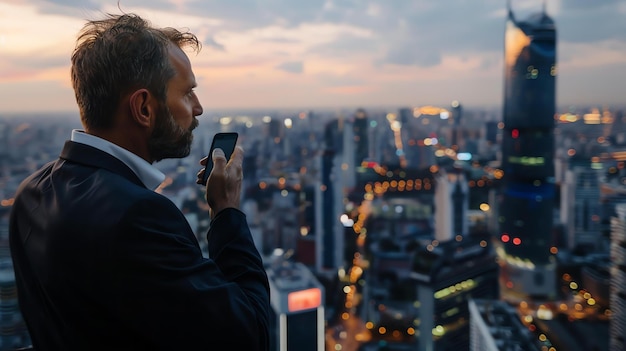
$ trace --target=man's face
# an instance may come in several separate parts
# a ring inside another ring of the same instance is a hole
[[[197,116],[204,112],[194,91],[196,84],[195,77],[192,71],[190,61],[182,50],[174,45],[170,45],[169,54],[170,62],[175,72],[173,77],[168,82],[166,102],[160,104],[153,131],[149,141],[149,150],[153,161],[159,161],[166,158],[180,158],[188,156],[190,152],[191,143],[193,139],[192,130],[198,126]]]
[[[169,109],[165,104],[161,103],[157,114],[155,126],[148,142],[148,145],[153,162],[168,158],[182,158],[189,155],[193,137],[192,131],[198,126],[198,120],[194,117],[191,124],[187,129],[176,123],[175,119]]]

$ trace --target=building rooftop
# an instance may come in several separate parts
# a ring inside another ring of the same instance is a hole
[[[516,310],[505,302],[496,300],[470,300],[470,309],[471,313],[478,312],[480,318],[482,327],[479,326],[483,335],[488,333],[492,337],[488,340],[492,340],[499,351],[540,351],[539,346],[535,344],[535,337],[522,323]]]

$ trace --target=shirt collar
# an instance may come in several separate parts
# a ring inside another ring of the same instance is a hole
[[[123,148],[106,140],[90,134],[88,134],[81,130],[76,129],[72,130],[71,141],[88,145],[107,153],[123,162],[126,165],[134,172],[147,188],[154,190],[165,180],[165,174],[160,171],[146,160]]]

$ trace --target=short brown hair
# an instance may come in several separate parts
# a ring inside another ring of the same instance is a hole
[[[198,53],[201,48],[201,44],[195,35],[187,31],[182,31],[172,28],[153,28],[149,22],[134,14],[113,15],[109,14],[106,19],[89,21],[79,34],[76,47],[72,56],[71,78],[83,125],[87,128],[94,130],[111,128],[113,122],[112,117],[124,93],[145,87],[161,101],[165,101],[167,90],[167,83],[174,73],[168,58],[168,46],[171,42],[181,48],[190,47]]]

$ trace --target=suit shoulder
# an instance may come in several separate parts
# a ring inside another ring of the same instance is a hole
[[[18,187],[17,191],[18,195],[25,187],[31,186],[35,186],[41,182],[44,179],[51,173],[53,168],[56,161],[52,161],[47,163],[43,166],[33,173],[24,178]]]

